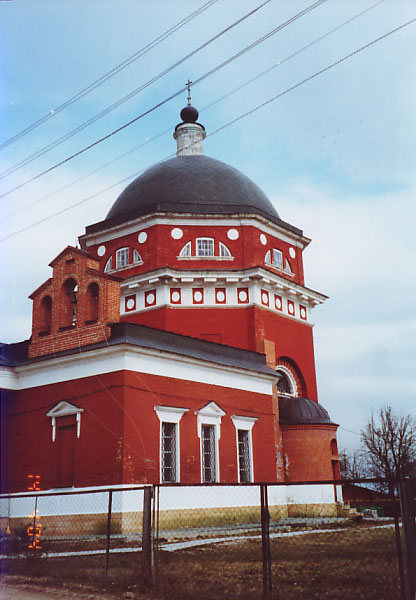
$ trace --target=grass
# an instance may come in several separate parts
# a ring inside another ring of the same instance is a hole
[[[127,590],[142,599],[191,600],[260,599],[262,595],[262,568],[261,541],[257,539],[247,540],[241,537],[229,544],[215,544],[173,552],[160,551],[158,556],[157,577],[153,590],[140,577],[140,553],[111,555],[108,577],[105,576],[105,556],[96,556],[60,559],[22,559],[5,561],[3,568],[6,573],[23,574],[32,578],[47,577],[49,585],[63,585],[67,582],[90,586],[110,592],[120,599]],[[300,536],[271,539],[272,573],[274,593],[273,598],[277,600],[319,600],[327,598],[338,600],[399,600],[400,596],[394,529],[363,528],[358,526],[346,531],[330,531],[326,533],[309,532]]]

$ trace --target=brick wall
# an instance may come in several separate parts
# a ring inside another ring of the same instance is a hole
[[[30,296],[33,301],[32,326],[32,335],[29,347],[29,357],[41,356],[105,340],[110,334],[109,322],[118,321],[120,316],[120,286],[117,278],[98,271],[99,260],[85,252],[68,246],[50,265],[53,269],[53,277],[47,281]]]

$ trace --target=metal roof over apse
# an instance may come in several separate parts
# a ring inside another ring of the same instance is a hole
[[[317,402],[312,400],[300,397],[289,397],[279,396],[279,421],[281,425],[315,424],[322,424],[335,425],[331,420],[329,415],[325,408]]]

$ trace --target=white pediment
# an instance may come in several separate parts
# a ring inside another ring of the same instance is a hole
[[[70,403],[65,401],[61,401],[50,410],[47,414],[48,418],[49,417],[55,418],[78,414],[84,411],[84,409],[78,407]]]
[[[202,408],[196,411],[195,412],[196,415],[205,417],[209,417],[220,418],[226,414],[216,403],[212,401],[208,404]]]

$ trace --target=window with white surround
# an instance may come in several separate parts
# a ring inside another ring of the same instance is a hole
[[[52,432],[52,441],[55,442],[56,438],[56,419],[62,417],[67,417],[73,415],[75,416],[76,424],[76,434],[78,439],[80,437],[81,429],[81,415],[84,410],[83,408],[80,408],[66,401],[61,401],[51,409],[46,415],[47,417],[51,418]]]
[[[201,480],[203,483],[208,482],[216,482],[220,481],[219,459],[219,446],[221,419],[226,413],[214,402],[210,403],[196,412],[197,420],[198,437],[200,438],[201,460]]]
[[[129,248],[127,247],[123,247],[125,248],[121,248],[116,251],[116,269],[118,269],[127,266],[129,263]]]
[[[113,260],[112,256],[110,256],[106,263],[104,268],[104,272],[108,272],[112,270],[113,268]]]
[[[142,259],[140,254],[139,253],[136,249],[133,249],[133,264],[142,263]]]
[[[196,243],[196,255],[200,257],[209,257],[214,256],[214,240],[211,238],[197,238]]]
[[[291,268],[288,260],[286,258],[285,260],[285,269],[288,273],[292,273],[292,269]]]
[[[180,446],[179,425],[182,415],[190,409],[179,408],[168,406],[155,406],[154,409],[160,421],[160,480],[162,483],[167,482],[180,482]]]
[[[191,255],[191,241],[189,241],[183,246],[179,254],[180,257],[190,257]]]
[[[278,267],[279,268],[283,268],[283,256],[281,251],[276,249],[273,249],[272,254],[272,264]]]
[[[254,481],[253,466],[252,433],[252,429],[257,419],[253,417],[239,416],[232,416],[231,418],[236,429],[236,442],[238,466],[238,481],[241,483]]]
[[[281,365],[279,365],[276,370],[276,371],[279,376],[279,380],[277,386],[278,395],[279,394],[290,396],[297,396],[298,394],[297,386],[296,381],[293,375],[289,369]]]
[[[227,247],[226,245],[221,242],[219,242],[219,251],[220,257],[230,257],[232,256],[230,251]]]
[[[281,251],[277,249],[268,250],[265,256],[265,263],[269,264],[280,269],[283,269],[283,255]]]

